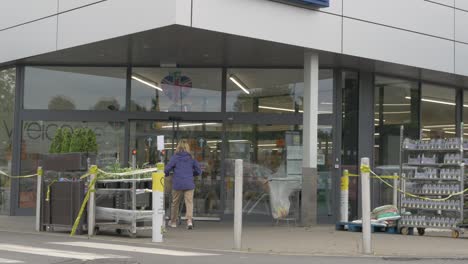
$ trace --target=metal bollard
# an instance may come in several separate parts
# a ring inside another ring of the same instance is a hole
[[[348,169],[343,171],[343,175],[341,178],[341,183],[340,204],[340,222],[344,223],[348,222],[349,200],[349,173]]]
[[[95,166],[91,166],[90,170],[91,176],[90,174],[89,181],[90,183],[88,187],[90,189],[88,205],[88,236],[93,236],[95,232],[95,224],[96,226],[95,217],[96,204],[95,201],[95,184],[93,184],[94,180],[97,176],[97,167]]]
[[[398,175],[397,173],[394,173],[393,186],[393,205],[398,208],[398,184],[399,180]]]
[[[361,178],[362,200],[362,223],[363,245],[363,254],[372,254],[371,237],[371,221],[370,198],[370,174],[369,169],[370,163],[369,158],[361,158]]]
[[[38,167],[37,170],[37,182],[36,201],[36,223],[35,227],[37,232],[40,232],[41,230],[41,215],[42,209],[41,211],[42,205],[42,200],[41,202],[42,196],[42,181],[43,171],[42,167]]]
[[[235,249],[240,250],[242,247],[242,218],[243,186],[243,160],[237,159],[235,162],[235,184],[234,189],[235,187],[234,206],[234,243]]]
[[[152,208],[153,212],[152,227],[152,242],[159,243],[163,242],[163,234],[165,229],[164,218],[165,213],[164,204],[164,163],[158,163],[157,165],[158,171],[152,174]]]

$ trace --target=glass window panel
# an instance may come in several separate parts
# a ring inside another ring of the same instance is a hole
[[[112,111],[125,110],[126,82],[126,68],[79,67],[25,67],[24,108],[27,109],[71,110],[101,110]]]
[[[375,163],[381,165],[399,165],[399,153],[400,127],[404,125],[405,136],[413,138],[419,138],[419,86],[418,82],[380,76],[376,76],[375,81],[375,146],[375,152],[376,156]]]
[[[304,78],[304,74],[302,69],[228,69],[227,78],[227,112],[258,112],[281,113],[303,112]],[[324,97],[333,92],[333,71],[326,69],[320,70],[319,79],[320,88],[319,97],[320,103],[319,112],[331,113],[331,102],[320,100]]]
[[[344,71],[342,74],[342,85],[341,89],[342,95],[342,153],[342,169],[347,170],[351,173],[358,173],[358,127],[359,93],[359,76],[357,72]],[[355,177],[350,179],[349,193],[350,219],[355,219],[358,214],[358,194],[359,190],[358,181]]]
[[[12,150],[12,134],[13,132],[15,97],[16,75],[16,71],[15,67],[10,69],[2,70],[0,72],[0,151],[0,170],[11,174]],[[0,175],[0,214],[9,214],[10,196],[10,191],[11,181],[7,178]]]
[[[468,138],[468,91],[466,90],[464,90],[463,93],[464,98],[463,109],[463,113],[464,131],[464,138]]]
[[[131,110],[136,111],[177,112],[221,112],[222,77],[221,69],[153,68],[134,68],[132,76]]]
[[[225,214],[233,214],[233,203],[234,159],[243,159],[244,187],[244,211],[247,221],[271,221],[271,209],[275,215],[286,214],[297,218],[299,207],[297,192],[301,188],[302,174],[302,126],[279,125],[252,125],[236,124],[227,126],[226,131],[227,138],[226,161],[226,197]],[[287,211],[281,211],[278,201],[283,200],[289,201],[290,197],[291,204]],[[270,183],[267,179],[273,179]],[[285,198],[284,193],[289,194]]]
[[[98,146],[96,165],[101,168],[105,168],[118,162],[123,163],[124,140],[124,123],[120,122],[77,122],[55,121],[23,121],[21,153],[21,175],[32,174],[36,172],[38,166],[41,164],[43,155],[49,154],[50,145],[58,128],[68,128],[72,130],[79,128],[89,128],[95,132]],[[36,178],[20,179],[19,196],[19,208],[34,208],[36,196]],[[78,177],[83,174],[83,172],[76,172]]]
[[[378,165],[375,169],[378,174],[385,175],[393,175],[393,173],[399,173],[400,143],[400,127],[404,126],[404,135],[411,138],[419,138],[419,82],[380,76],[375,76],[375,113],[374,111],[375,128],[374,163]],[[377,179],[373,179],[373,195],[380,205],[387,204],[391,204],[393,200],[393,192],[390,188]]]
[[[423,82],[422,87],[421,109],[422,111],[422,132],[423,138],[446,138],[455,137],[456,133],[455,129],[456,109],[456,90],[450,88],[429,84],[424,84]]]

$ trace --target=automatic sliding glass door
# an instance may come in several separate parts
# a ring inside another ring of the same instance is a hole
[[[209,122],[188,122],[170,121],[166,122],[152,121],[133,121],[130,123],[131,131],[130,146],[137,151],[137,162],[138,166],[153,165],[161,159],[167,164],[172,156],[177,146],[179,140],[184,139],[188,141],[194,158],[199,162],[202,168],[203,172],[201,176],[195,178],[195,182],[196,186],[194,200],[194,218],[219,217],[222,210],[221,195],[222,176],[221,169],[222,141],[222,123]],[[157,148],[157,141],[158,136],[163,136],[165,150],[162,156]],[[171,179],[168,178],[166,184],[166,192],[168,199],[170,196],[170,191],[172,188]]]

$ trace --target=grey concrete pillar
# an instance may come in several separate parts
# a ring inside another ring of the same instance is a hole
[[[319,55],[314,52],[306,52],[304,58],[304,99],[303,128],[303,165],[302,188],[301,213],[301,221],[304,226],[309,226],[317,224],[317,187],[318,183],[317,160],[317,137],[318,115],[318,101],[319,79]]]

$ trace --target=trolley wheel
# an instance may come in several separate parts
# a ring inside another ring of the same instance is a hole
[[[116,229],[116,233],[119,235],[123,234],[122,233],[122,230],[120,229]]]
[[[402,227],[400,230],[400,232],[401,234],[407,236],[405,235],[409,235],[409,228],[407,227]]]
[[[425,234],[425,228],[417,228],[418,233],[420,236],[424,236]]]
[[[452,235],[451,233],[452,238],[459,238],[460,236],[460,232],[457,230],[452,230]]]

